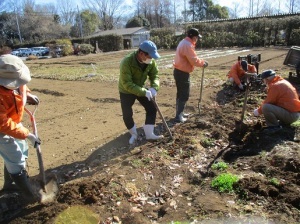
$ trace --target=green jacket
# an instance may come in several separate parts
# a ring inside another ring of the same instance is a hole
[[[155,60],[152,60],[152,64],[148,64],[144,72],[138,64],[136,57],[137,51],[125,56],[120,64],[120,74],[118,88],[119,88],[119,92],[127,94],[133,94],[139,96],[145,96],[147,90],[144,86],[148,76],[149,77],[150,85],[153,88],[157,90],[159,89],[159,82],[158,69]]]

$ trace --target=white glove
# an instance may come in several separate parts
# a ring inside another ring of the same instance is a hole
[[[156,98],[157,92],[154,88],[150,88],[149,90],[154,98],[155,96]]]
[[[256,108],[253,112],[254,116],[259,116],[258,108],[257,110]]]
[[[152,98],[153,97],[151,91],[150,90],[146,90],[146,94],[145,95],[148,99],[150,102]]]
[[[241,82],[238,86],[240,90],[244,90],[244,88]]]
[[[37,96],[30,93],[27,93],[27,103],[31,105],[38,105],[39,103],[39,98]]]
[[[203,67],[206,68],[208,66],[208,62],[206,61],[205,60]]]
[[[36,146],[36,144],[40,144],[41,143],[40,139],[35,136],[34,134],[30,133],[29,133],[27,137],[27,138],[35,148]]]

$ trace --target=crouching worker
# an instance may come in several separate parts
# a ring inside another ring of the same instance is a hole
[[[266,70],[262,72],[261,77],[263,81],[267,86],[267,96],[260,107],[254,110],[254,116],[258,116],[263,114],[266,120],[267,128],[263,131],[269,133],[273,133],[281,129],[281,126],[279,125],[279,121],[283,123],[288,125],[296,121],[300,118],[300,102],[299,97],[295,88],[291,84],[291,83],[284,79],[280,76],[275,74],[275,71],[271,70]]]
[[[249,75],[255,75],[257,74],[257,70],[255,66],[250,64],[248,64],[246,60],[242,60],[237,62],[231,67],[231,68],[227,75],[228,77],[227,83],[230,84],[234,84],[238,86],[240,90],[244,90],[244,87],[242,83],[243,82],[245,83]]]
[[[157,94],[159,87],[159,83],[158,68],[155,59],[158,59],[160,56],[157,51],[156,45],[151,41],[143,41],[140,45],[138,50],[126,56],[123,59],[120,64],[120,74],[118,88],[119,88],[121,105],[123,120],[131,135],[129,142],[129,144],[133,144],[137,139],[137,128],[133,119],[133,111],[132,107],[136,99],[145,108],[146,114],[144,129],[145,135],[147,140],[156,140],[161,138],[164,136],[158,136],[153,133],[156,119],[157,110],[152,100]],[[148,89],[144,87],[147,78],[149,79],[151,87]]]
[[[25,167],[28,156],[28,147],[27,140],[34,145],[40,143],[39,139],[26,128],[21,123],[24,111],[26,100],[30,100],[34,104],[38,104],[39,102],[38,98],[30,93],[26,85],[31,79],[30,72],[28,68],[21,59],[16,56],[9,54],[0,55],[0,154],[4,161],[4,184],[1,192],[4,193],[19,190],[26,203],[31,203],[39,201],[40,197],[34,193]]]

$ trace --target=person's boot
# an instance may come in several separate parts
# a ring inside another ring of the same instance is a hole
[[[3,187],[0,191],[0,195],[2,193],[9,193],[19,191],[18,187],[16,185],[12,179],[5,165],[4,166],[4,182]]]
[[[159,136],[154,134],[154,125],[151,125],[147,124],[149,125],[144,125],[143,127],[145,134],[147,140],[157,140],[163,138],[163,135],[159,135]]]
[[[183,113],[185,106],[186,102],[185,102],[178,100],[176,102],[177,107],[176,105],[176,115],[175,120],[176,122],[180,122],[182,123],[186,121],[188,119],[184,117],[184,113]]]
[[[39,201],[40,199],[34,192],[32,187],[29,181],[29,178],[26,170],[25,169],[20,172],[21,173],[15,174],[11,174],[11,177],[12,179],[15,183],[22,193],[22,197],[24,198],[26,203],[34,203]]]
[[[133,144],[137,139],[138,134],[137,133],[136,126],[134,123],[134,125],[129,131],[131,135],[130,139],[129,140],[129,144]]]

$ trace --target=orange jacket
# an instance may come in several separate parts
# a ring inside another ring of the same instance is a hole
[[[275,76],[273,80],[268,85],[267,96],[260,107],[258,109],[259,114],[262,114],[262,105],[267,104],[272,104],[278,106],[287,110],[290,112],[300,112],[300,102],[299,97],[296,90],[292,85],[291,83],[279,76]]]
[[[5,88],[2,86],[0,86],[0,132],[3,134],[11,136],[18,139],[24,139],[28,136],[29,132],[29,130],[21,125],[19,125],[23,117],[24,110],[23,101],[23,97],[14,90],[10,90]]]
[[[229,79],[231,77],[232,77],[237,85],[240,85],[241,83],[240,79],[245,75],[245,71],[242,69],[241,65],[241,61],[238,61],[233,65],[227,75]],[[256,67],[254,65],[248,64],[248,72],[251,73],[257,73]]]
[[[174,68],[184,72],[189,73],[193,71],[195,67],[203,67],[205,62],[203,59],[198,58],[196,53],[195,50],[195,44],[193,43],[191,38],[187,37],[181,41],[180,42],[177,47],[174,63]]]

